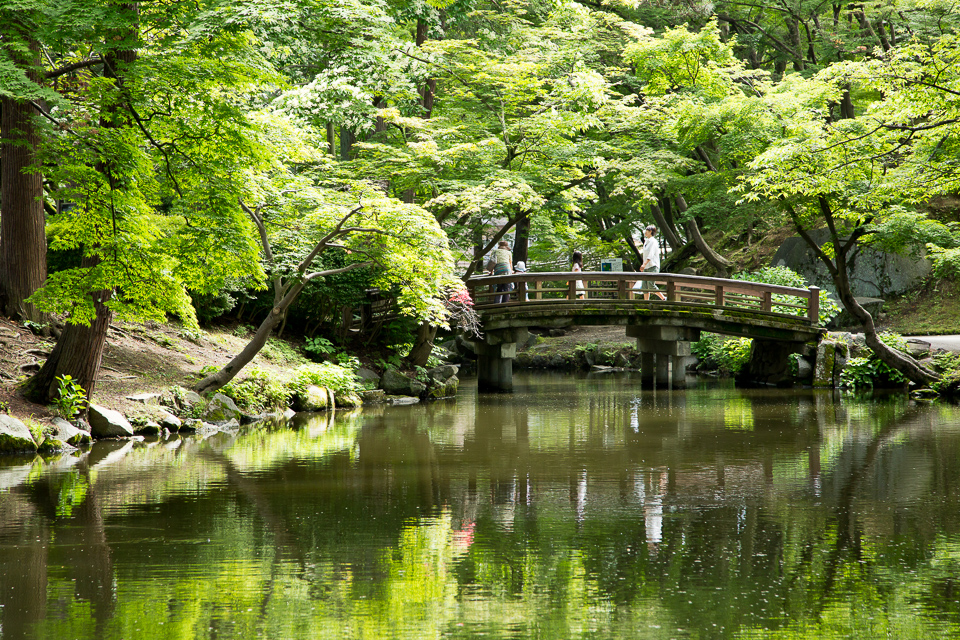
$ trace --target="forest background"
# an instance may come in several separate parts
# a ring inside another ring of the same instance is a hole
[[[195,386],[207,392],[230,382],[279,329],[303,334],[318,351],[350,342],[354,310],[374,287],[408,318],[364,339],[404,353],[409,365],[425,363],[437,330],[469,312],[459,291],[499,239],[512,238],[514,257],[539,270],[565,270],[571,250],[638,263],[637,230],[653,222],[671,248],[664,272],[695,264],[701,274],[727,276],[757,264],[747,248],[788,230],[808,240],[832,276],[839,299],[857,321],[880,359],[918,383],[938,376],[879,340],[875,323],[849,289],[848,265],[863,247],[928,254],[938,279],[960,275],[957,212],[946,204],[957,190],[960,77],[957,6],[942,0],[601,1],[509,0],[291,0],[122,2],[5,0],[0,5],[0,192],[0,268],[4,314],[57,337],[56,347],[24,389],[39,402],[52,400],[65,374],[93,395],[108,329],[115,319],[164,321],[178,315],[186,336],[229,312],[257,325],[248,345]],[[818,247],[809,232],[827,228],[830,240]]]

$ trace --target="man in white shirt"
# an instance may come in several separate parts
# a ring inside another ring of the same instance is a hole
[[[639,271],[646,273],[659,273],[660,263],[660,249],[658,240],[656,238],[657,228],[653,225],[649,225],[644,229],[643,258],[643,262]],[[666,300],[666,296],[660,292],[656,284],[651,280],[641,280],[636,282],[633,286],[634,290],[643,290],[643,298],[648,301],[651,292],[655,292],[658,297],[662,300]]]

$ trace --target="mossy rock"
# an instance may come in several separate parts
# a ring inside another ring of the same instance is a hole
[[[335,395],[335,406],[338,408],[354,408],[362,406],[363,402],[359,395],[354,392],[349,392],[345,393],[339,393]]]
[[[4,415],[0,415],[0,452],[4,453],[15,452],[36,452],[38,447],[28,427],[21,421],[11,416]]]
[[[427,392],[427,399],[437,399],[453,397],[457,395],[459,384],[459,380],[456,376],[452,376],[443,383],[432,387]]]

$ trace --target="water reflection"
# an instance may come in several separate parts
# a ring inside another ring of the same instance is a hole
[[[457,402],[298,418],[289,425],[262,425],[239,434],[223,433],[140,442],[101,443],[83,455],[0,461],[0,618],[3,638],[301,638],[542,637],[546,638],[943,637],[960,634],[960,411],[950,406],[917,405],[899,398],[862,401],[826,393],[744,390],[714,385],[682,391],[643,391],[627,377],[580,378],[548,375],[518,379],[516,394],[478,397],[467,389]]]

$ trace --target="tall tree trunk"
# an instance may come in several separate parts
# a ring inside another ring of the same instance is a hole
[[[660,207],[655,204],[651,204],[651,213],[660,231],[662,236],[666,239],[672,250],[677,250],[683,245],[676,231],[664,215]]]
[[[340,132],[340,152],[342,161],[346,161],[350,160],[353,144],[355,140],[355,136],[351,130],[341,125]]]
[[[870,313],[860,305],[853,294],[849,278],[850,265],[848,258],[855,249],[857,240],[856,231],[850,238],[844,239],[838,233],[830,205],[826,198],[821,196],[818,203],[830,232],[835,254],[831,257],[827,254],[800,223],[799,217],[794,209],[787,204],[787,209],[799,234],[826,267],[831,276],[842,304],[853,317],[861,324],[866,343],[881,361],[898,371],[913,382],[924,385],[936,380],[938,376],[933,372],[923,367],[913,358],[888,346],[879,339],[874,321]]]
[[[57,376],[71,375],[86,391],[88,399],[92,399],[105,345],[107,332],[113,313],[106,305],[114,293],[109,289],[90,292],[96,312],[95,318],[89,326],[68,323],[49,358],[41,369],[26,385],[25,394],[36,402],[47,403],[55,397]],[[137,53],[134,49],[111,49],[104,52],[104,78],[110,79],[120,88],[123,84],[122,72],[136,61]],[[104,128],[125,126],[124,120],[120,115],[122,108],[116,101],[105,107],[99,125]],[[117,189],[108,162],[99,162],[95,169],[106,176],[111,189]],[[80,265],[84,268],[93,269],[99,262],[99,257],[87,254]],[[116,6],[119,12],[128,11],[136,17],[139,6],[133,2]],[[136,35],[136,23],[129,28],[135,30],[117,34],[116,41],[122,41]]]
[[[528,262],[529,240],[529,235],[531,224],[530,216],[526,215],[518,220],[515,230],[515,237],[513,251],[513,260],[515,265],[519,261]]]
[[[0,212],[0,272],[4,297],[4,313],[7,317],[40,322],[43,314],[25,300],[43,285],[47,275],[45,227],[42,176],[36,169],[36,152],[40,141],[34,124],[35,112],[31,102],[3,98],[0,105]],[[38,44],[31,42],[28,66],[35,68],[40,64]],[[31,70],[27,75],[38,81],[36,72]]]

